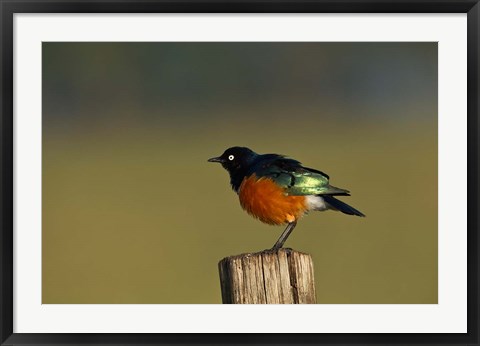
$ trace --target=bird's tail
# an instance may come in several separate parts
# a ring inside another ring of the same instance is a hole
[[[337,210],[349,215],[354,215],[362,217],[365,217],[365,215],[359,211],[347,204],[329,195],[322,195],[322,196],[327,204],[333,209]]]

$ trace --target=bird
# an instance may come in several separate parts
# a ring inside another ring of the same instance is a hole
[[[231,187],[238,195],[241,207],[252,216],[267,224],[274,225],[286,225],[285,229],[271,249],[276,250],[281,249],[300,218],[312,211],[321,211],[332,210],[355,216],[366,217],[363,213],[336,198],[335,196],[350,196],[350,191],[330,185],[329,181],[330,177],[322,171],[302,166],[301,162],[281,154],[259,154],[246,147],[235,146],[226,149],[222,155],[208,159],[208,162],[220,163],[229,173]]]

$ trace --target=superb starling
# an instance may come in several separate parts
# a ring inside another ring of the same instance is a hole
[[[303,167],[299,161],[276,154],[258,154],[246,147],[231,147],[220,156],[209,159],[208,162],[218,162],[229,172],[232,189],[238,194],[241,206],[251,215],[265,223],[275,225],[287,224],[286,228],[272,248],[277,249],[281,248],[301,217],[311,211],[318,211],[333,210],[340,211],[346,214],[364,217],[366,215],[333,196],[350,196],[349,191],[335,187],[329,184],[329,176],[319,170]]]

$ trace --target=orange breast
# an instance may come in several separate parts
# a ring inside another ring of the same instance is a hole
[[[250,214],[265,223],[278,225],[294,221],[300,218],[307,210],[304,196],[289,196],[285,194],[284,189],[278,186],[273,180],[266,178],[262,178],[258,179],[254,174],[248,178],[244,179],[239,189],[239,197],[242,208]]]

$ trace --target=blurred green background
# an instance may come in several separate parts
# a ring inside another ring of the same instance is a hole
[[[274,152],[288,155],[329,174],[333,185],[350,190],[353,196],[340,198],[366,214],[364,219],[335,212],[313,213],[302,219],[285,246],[313,255],[318,303],[437,303],[437,43],[56,43],[43,43],[43,168],[42,303],[221,303],[217,263],[222,257],[270,248],[284,228],[262,224],[242,211],[237,198],[230,188],[227,171],[205,160],[235,145],[247,146],[260,153]]]

